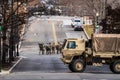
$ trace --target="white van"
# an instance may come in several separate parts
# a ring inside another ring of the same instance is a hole
[[[80,25],[81,27],[82,24],[80,19],[72,19],[71,27],[72,25],[73,29],[75,25]]]

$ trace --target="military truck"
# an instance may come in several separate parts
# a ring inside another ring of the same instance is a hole
[[[87,65],[100,66],[105,65],[103,64],[108,65],[109,65],[110,70],[114,73],[115,73],[119,74],[120,72],[120,34],[93,34],[91,38],[92,39],[87,40],[75,38],[71,38],[65,39],[65,40],[62,47],[62,56],[61,60],[66,64],[68,64],[69,69],[73,72],[83,72],[85,69]]]

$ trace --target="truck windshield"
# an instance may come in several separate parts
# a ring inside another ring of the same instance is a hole
[[[65,39],[62,46],[62,50],[64,48],[67,40]]]

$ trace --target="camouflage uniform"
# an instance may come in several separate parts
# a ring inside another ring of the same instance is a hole
[[[47,56],[49,54],[51,54],[51,48],[50,43],[46,45],[46,52]]]
[[[58,54],[60,50],[60,48],[59,43],[57,46],[56,44],[56,48],[57,54]]]
[[[49,48],[47,44],[45,47],[46,51],[47,56],[49,53],[48,54]]]
[[[44,53],[44,47],[43,43],[39,43],[38,46],[39,44],[39,55],[42,51],[42,56]]]
[[[60,54],[62,51],[62,44],[60,44]]]
[[[55,44],[53,42],[52,47],[52,54],[55,54]]]
[[[49,54],[51,54],[52,48],[52,46],[50,42],[49,44]]]

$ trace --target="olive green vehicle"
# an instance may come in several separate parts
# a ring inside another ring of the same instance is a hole
[[[83,72],[85,69],[87,65],[100,66],[105,65],[103,64],[109,65],[110,70],[114,73],[118,73],[119,75],[120,71],[120,34],[93,34],[91,39],[86,41],[84,39],[80,39],[74,38],[65,39],[62,49],[62,56],[61,60],[66,64],[68,64],[69,69],[73,72]]]

